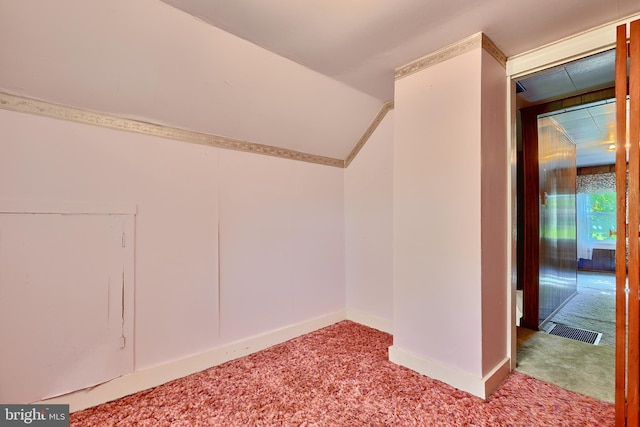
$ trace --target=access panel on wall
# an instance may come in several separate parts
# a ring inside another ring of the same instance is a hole
[[[0,347],[0,401],[4,403],[27,403],[89,387],[133,371],[133,215],[86,214],[8,213],[0,214]]]

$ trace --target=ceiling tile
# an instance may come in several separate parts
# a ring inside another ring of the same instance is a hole
[[[520,80],[526,91],[520,94],[520,96],[530,102],[555,98],[564,94],[568,91],[574,91],[576,90],[568,74],[562,67],[561,67]]]
[[[596,55],[566,64],[565,68],[574,85],[577,89],[587,91],[612,86],[615,78],[615,51],[612,50]]]

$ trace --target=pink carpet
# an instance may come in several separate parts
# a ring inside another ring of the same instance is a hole
[[[375,426],[614,426],[614,406],[540,381],[517,372],[511,374],[493,395],[486,401],[392,363],[388,361],[387,349],[393,343],[391,335],[348,321],[344,321],[260,352],[125,398],[72,414],[71,426]]]

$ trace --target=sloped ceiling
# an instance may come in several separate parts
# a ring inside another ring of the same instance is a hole
[[[628,16],[640,10],[638,0],[541,0],[375,0],[314,0],[310,1],[288,0],[263,1],[256,0],[215,1],[211,0],[162,0],[213,25],[368,94],[382,101],[393,98],[393,69],[478,32],[483,32],[509,57],[611,21]]]
[[[394,69],[482,30],[508,57],[607,22],[640,12],[638,0],[516,0],[396,0],[392,1],[202,0],[61,0],[35,3],[22,0],[0,1],[0,91],[122,117],[344,160],[386,102],[393,99]]]

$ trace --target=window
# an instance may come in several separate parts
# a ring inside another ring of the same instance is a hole
[[[586,194],[585,212],[587,233],[587,239],[595,242],[610,241],[615,241],[615,235],[611,235],[610,231],[616,231],[616,192],[604,192],[602,193],[594,193]]]

